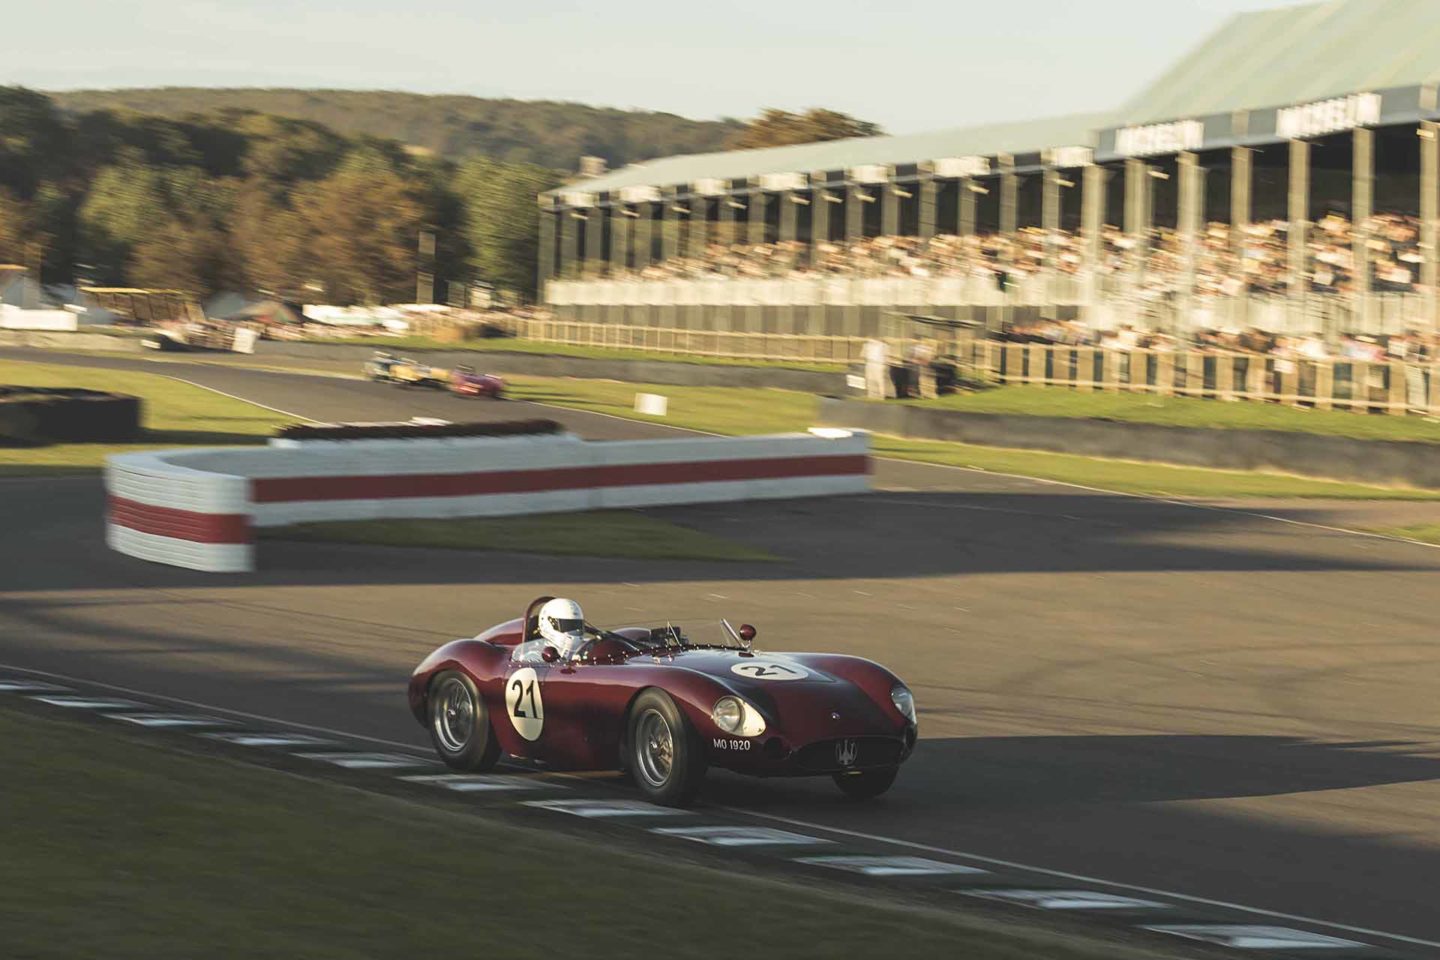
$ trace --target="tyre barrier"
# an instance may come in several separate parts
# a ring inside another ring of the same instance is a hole
[[[107,542],[116,551],[147,560],[209,572],[243,572],[255,569],[254,528],[335,520],[478,517],[864,493],[870,489],[869,434],[834,429],[802,434],[731,438],[689,438],[625,441],[586,441],[567,433],[437,439],[380,439],[307,443],[275,442],[266,447],[164,451],[110,456],[106,471],[108,501]]]
[[[53,442],[121,442],[135,439],[140,434],[142,405],[139,397],[78,388],[42,388],[19,386],[0,386],[0,440],[13,443],[38,444]]]

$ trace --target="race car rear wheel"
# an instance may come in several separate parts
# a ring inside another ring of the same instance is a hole
[[[487,710],[473,682],[467,675],[459,671],[445,671],[432,681],[429,699],[430,722],[428,727],[433,745],[443,761],[454,769],[470,772],[484,772],[494,767],[500,756],[499,745],[491,727]]]
[[[873,799],[886,792],[893,784],[897,776],[899,767],[895,766],[848,773],[835,773],[833,778],[837,786],[848,798],[859,800]]]
[[[706,770],[707,758],[694,728],[669,696],[660,690],[651,689],[644,692],[636,700],[629,715],[627,735],[627,766],[637,785],[651,802],[668,806],[689,806],[697,792]]]

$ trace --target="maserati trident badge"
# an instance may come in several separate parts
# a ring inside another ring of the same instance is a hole
[[[845,739],[837,742],[836,747],[836,759],[840,766],[848,768],[854,764],[858,756],[858,742],[852,739]]]

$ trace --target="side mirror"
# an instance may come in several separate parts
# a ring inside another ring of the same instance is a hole
[[[757,634],[757,630],[753,625],[747,624],[743,624],[739,627],[738,634],[741,639],[747,643],[752,642]]]
[[[544,646],[541,656],[543,661],[549,664],[553,664],[557,662],[561,659],[558,650],[550,646]]]

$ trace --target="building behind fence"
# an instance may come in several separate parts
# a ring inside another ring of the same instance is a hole
[[[1183,336],[1199,329],[1256,327],[1280,334],[1386,334],[1435,326],[1440,259],[1440,54],[1433,45],[1434,0],[1392,0],[1381,17],[1370,0],[1336,1],[1240,15],[1116,114],[663,159],[581,181],[541,197],[540,278],[544,301],[565,320],[665,329],[777,335],[866,337],[883,334],[887,315],[907,312],[973,320],[993,329],[1042,318],[1075,319],[1097,328],[1133,323]]]

